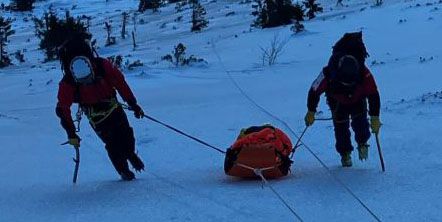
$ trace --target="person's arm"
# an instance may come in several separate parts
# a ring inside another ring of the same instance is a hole
[[[368,69],[367,70],[364,83],[369,106],[370,124],[373,133],[378,134],[381,126],[382,124],[379,117],[380,113],[381,102],[380,101],[380,95],[375,81],[374,78]]]
[[[131,107],[131,104],[137,104],[137,101],[132,91],[126,81],[122,72],[117,68],[109,61],[105,59],[104,59],[102,64],[104,68],[105,74],[105,79],[111,83],[112,85],[117,91],[126,103],[127,102]]]
[[[327,81],[325,77],[324,71],[322,71],[313,83],[310,89],[308,94],[307,105],[308,111],[315,113],[320,100],[320,98],[321,94],[325,92],[327,85]]]
[[[372,116],[379,116],[380,114],[380,110],[381,104],[379,91],[378,91],[376,82],[375,81],[373,76],[367,68],[367,70],[365,76],[365,82],[364,80],[365,87],[364,87],[366,92],[369,106],[369,115]]]
[[[132,91],[126,81],[122,72],[117,68],[109,61],[105,59],[103,61],[103,65],[105,72],[105,77],[112,85],[118,92],[125,102],[129,105],[130,109],[134,111],[134,114],[136,118],[141,118],[144,116],[144,112],[141,107],[137,104],[137,101]]]
[[[324,68],[317,78],[313,83],[309,91],[307,101],[307,106],[308,110],[305,116],[304,120],[307,127],[312,125],[314,123],[316,110],[319,103],[321,94],[326,90],[327,85],[327,81],[324,72],[326,69]]]
[[[61,124],[62,126],[66,131],[68,138],[78,138],[73,120],[71,114],[71,110],[70,108],[74,100],[75,88],[75,87],[66,83],[62,81],[59,85],[58,96],[58,100],[56,108],[56,114],[60,119]]]

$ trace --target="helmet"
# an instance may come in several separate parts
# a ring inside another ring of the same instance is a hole
[[[92,83],[95,77],[93,67],[90,60],[86,57],[84,56],[75,56],[71,61],[69,68],[69,70],[76,83],[87,84]]]
[[[93,69],[92,62],[94,59],[94,54],[92,48],[89,43],[88,39],[80,36],[75,36],[65,41],[60,47],[58,51],[62,69],[66,75],[73,77],[76,82],[83,83],[83,82],[79,80],[90,80],[94,78],[93,73]],[[89,77],[86,75],[90,75]]]
[[[338,64],[336,75],[336,80],[340,83],[345,86],[354,86],[360,79],[360,66],[357,60],[354,56],[350,55],[344,55],[339,59]]]

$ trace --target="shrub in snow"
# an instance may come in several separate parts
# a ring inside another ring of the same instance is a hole
[[[86,39],[91,39],[92,35],[87,31],[88,28],[86,24],[82,21],[83,17],[76,17],[78,18],[71,17],[69,11],[66,10],[65,19],[58,18],[56,12],[50,9],[49,12],[44,13],[42,19],[34,18],[34,22],[36,35],[40,40],[39,45],[41,49],[45,51],[47,61],[57,59],[57,48],[65,42],[71,36],[80,36]]]
[[[183,18],[183,16],[179,16],[173,21],[177,22],[181,22]]]
[[[430,61],[431,61],[435,58],[432,56],[431,56],[427,58],[423,57],[419,57],[419,61],[420,63],[424,63]]]
[[[152,9],[154,13],[155,12],[158,12],[158,10],[161,6],[162,4],[162,0],[140,0],[139,4],[138,11],[143,13],[144,12],[149,9]]]
[[[260,47],[260,48],[262,52],[262,64],[271,66],[275,64],[277,59],[279,58],[282,53],[284,48],[288,41],[288,39],[284,40],[280,39],[278,35],[275,35],[270,42],[269,46],[265,48],[264,47]]]
[[[192,55],[190,57],[186,57],[186,48],[183,43],[179,43],[178,45],[174,47],[174,52],[173,50],[171,54],[164,55],[161,59],[164,61],[168,61],[170,62],[177,67],[179,66],[183,66],[190,65],[193,63],[205,63],[205,60]]]
[[[120,69],[122,69],[123,63],[123,56],[119,55],[115,56],[107,57],[108,60],[112,62],[111,63],[115,66]]]
[[[290,24],[295,20],[303,21],[304,11],[299,9],[292,4],[291,0],[256,0],[252,6],[255,10],[251,14],[257,17],[256,18],[252,25],[256,27],[267,28]]]
[[[36,1],[34,0],[11,0],[10,7],[11,10],[18,11],[31,11],[33,8],[33,3]]]
[[[235,13],[236,12],[232,11],[230,12],[229,12],[225,15],[226,17],[235,15]]]
[[[25,62],[23,51],[19,50],[17,50],[14,54],[14,55],[16,59],[17,60],[21,63]]]
[[[123,70],[127,68],[127,69],[132,70],[137,67],[143,66],[144,65],[142,61],[141,63],[141,60],[137,60],[133,62],[129,61],[129,59],[123,59],[125,58],[121,55],[115,55],[117,56],[112,56],[106,58],[113,64],[113,65],[119,69]],[[130,55],[126,56],[129,57],[130,57]]]
[[[182,12],[182,11],[187,8],[183,8],[188,5],[188,1],[186,0],[182,0],[184,1],[178,1],[175,6],[175,9],[177,13]]]
[[[112,26],[111,22],[113,21],[109,20],[104,23],[105,24],[105,28],[107,35],[105,46],[108,46],[116,44],[116,37],[112,36]]]
[[[136,61],[129,63],[127,66],[128,69],[131,70],[136,69],[134,68],[139,67],[145,65],[139,60],[136,60]]]
[[[381,6],[383,4],[383,0],[376,0],[375,2],[375,6]]]
[[[8,41],[8,37],[13,34],[14,34],[14,29],[13,31],[11,27],[12,21],[10,18],[6,19],[4,17],[0,16],[0,68],[2,68],[11,65],[11,61],[6,50],[7,43]]]
[[[203,6],[198,2],[197,2],[193,4],[192,20],[192,24],[191,31],[194,32],[198,32],[202,30],[204,28],[206,28],[209,22],[205,19],[206,12]]]
[[[294,25],[291,28],[292,31],[296,34],[297,34],[304,31],[305,29],[304,25],[303,24],[302,25],[300,21],[295,21]]]
[[[121,37],[123,39],[125,39],[126,35],[126,28],[128,17],[129,19],[129,14],[127,12],[123,12],[122,15],[122,22]]]
[[[310,19],[316,18],[315,17],[315,13],[322,12],[323,12],[323,8],[318,4],[317,5],[316,0],[305,0],[303,3],[305,7],[307,10],[306,16]]]

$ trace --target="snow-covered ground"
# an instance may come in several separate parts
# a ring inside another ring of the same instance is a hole
[[[54,1],[37,2],[34,12],[38,17],[51,4],[61,12],[77,4],[72,14],[93,16],[91,30],[98,42],[100,55],[107,56],[122,54],[131,61],[139,59],[146,65],[132,70],[125,70],[126,78],[147,114],[224,149],[230,146],[241,128],[264,123],[272,123],[288,133],[294,142],[302,130],[309,86],[328,59],[333,43],[346,32],[362,30],[370,56],[367,62],[378,83],[382,102],[381,118],[383,123],[380,136],[386,164],[386,173],[381,172],[374,139],[370,139],[371,147],[369,160],[361,163],[354,154],[354,167],[347,169],[340,167],[339,156],[334,149],[332,122],[316,122],[302,140],[329,168],[323,167],[304,146],[297,150],[290,176],[270,182],[304,221],[374,221],[372,217],[341,184],[347,186],[383,221],[442,221],[442,138],[442,93],[440,72],[442,51],[442,3],[435,0],[387,0],[382,7],[372,7],[373,2],[357,1],[343,1],[347,6],[335,7],[335,1],[321,1],[326,11],[313,20],[304,22],[307,32],[293,36],[289,26],[262,30],[249,28],[252,21],[250,5],[226,0],[204,2],[210,23],[208,28],[200,33],[190,33],[190,10],[182,11],[183,21],[175,22],[177,16],[173,5],[161,9],[161,13],[138,15],[145,23],[136,25],[138,48],[133,52],[130,38],[123,40],[117,37],[118,45],[103,48],[105,37],[103,21],[111,18],[115,26],[114,35],[118,37],[122,11],[135,10],[139,1],[132,0]],[[136,134],[138,151],[148,168],[133,182],[120,182],[109,161],[102,144],[84,119],[81,126],[82,154],[78,185],[71,185],[73,149],[59,144],[67,140],[55,114],[57,84],[61,76],[58,62],[41,63],[44,57],[38,46],[31,21],[22,21],[27,14],[0,12],[15,19],[13,26],[16,32],[10,39],[8,51],[25,50],[25,63],[0,70],[0,221],[296,221],[290,212],[270,190],[262,187],[259,180],[240,180],[223,175],[223,156],[152,122],[129,117]],[[175,68],[160,60],[180,42],[186,44],[188,53],[207,60],[207,65],[183,68]],[[260,46],[266,47],[275,34],[288,41],[283,54],[275,66],[262,66]],[[320,108],[325,118],[330,115],[323,98]],[[230,12],[236,12],[231,16],[224,16]],[[134,29],[130,23],[128,31]]]

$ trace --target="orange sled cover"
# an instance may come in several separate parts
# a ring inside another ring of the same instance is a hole
[[[278,178],[287,175],[292,162],[289,157],[292,150],[292,144],[288,136],[283,132],[281,130],[270,125],[266,125],[262,126],[255,126],[243,129],[234,144],[227,150],[225,159],[224,168],[226,174],[232,176],[246,178],[250,178],[257,177],[252,169],[262,169],[262,174],[267,178]]]

